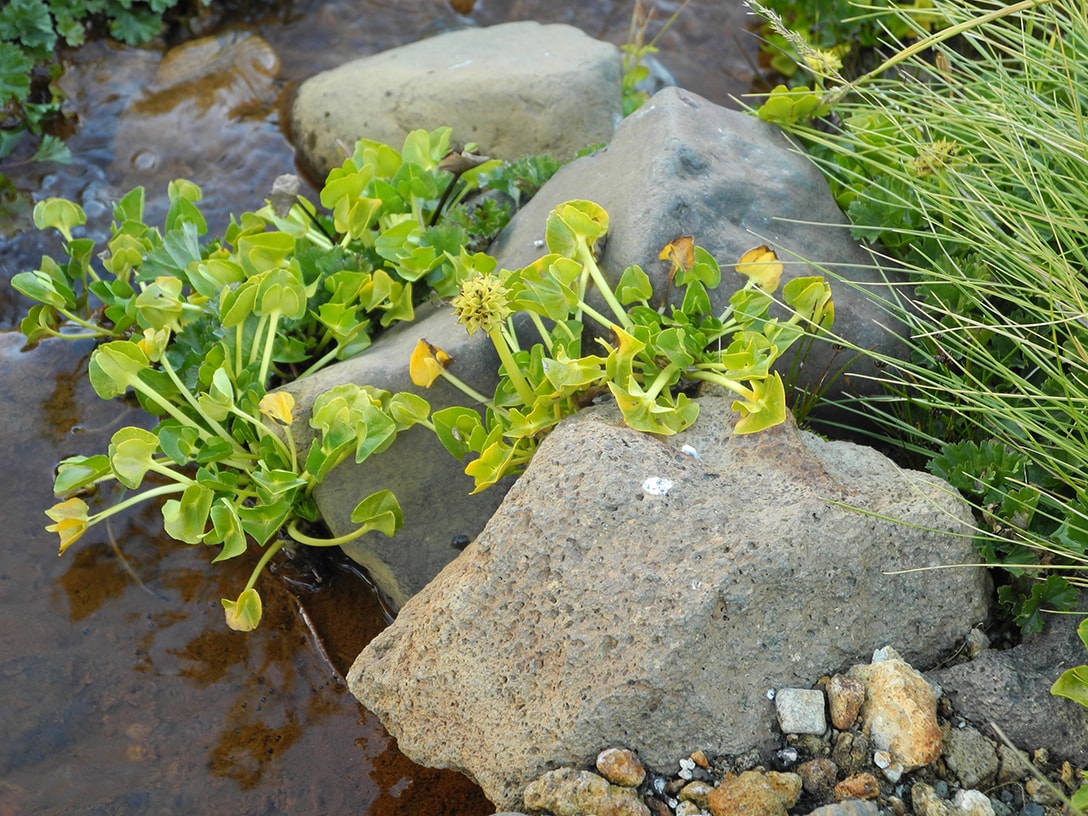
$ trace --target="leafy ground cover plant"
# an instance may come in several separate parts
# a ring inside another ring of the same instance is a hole
[[[1045,609],[1069,610],[1075,606],[1088,560],[1088,261],[1084,213],[1088,168],[1085,116],[1088,82],[1088,17],[1083,5],[1034,0],[1005,5],[938,0],[934,8],[950,25],[939,34],[924,36],[860,79],[849,82],[828,72],[814,91],[771,95],[759,113],[802,139],[826,175],[858,238],[879,243],[889,256],[914,274],[915,287],[885,301],[886,309],[910,326],[912,353],[909,360],[883,360],[886,396],[855,407],[881,424],[885,440],[909,452],[969,498],[978,512],[980,553],[1008,575],[999,596],[1025,631],[1039,630]],[[1064,674],[1058,692],[1084,703],[1084,671]]]
[[[222,237],[208,241],[197,187],[179,180],[168,187],[170,206],[161,229],[144,223],[144,190],[135,189],[118,201],[106,247],[76,235],[86,216],[74,202],[48,198],[35,207],[35,224],[61,234],[66,256],[14,277],[12,286],[37,302],[21,324],[31,346],[47,338],[91,338],[99,341],[87,364],[91,385],[102,399],[132,395],[157,423],[153,428],[125,427],[114,433],[106,453],[68,457],[59,464],[53,488],[60,501],[47,511],[63,554],[93,526],[143,501],[161,501],[165,532],[182,543],[218,546],[216,561],[239,557],[254,544],[262,553],[239,597],[222,601],[231,628],[252,630],[262,618],[256,580],[276,553],[288,545],[337,546],[373,530],[392,537],[404,520],[393,492],[382,489],[360,502],[351,516],[357,528],[340,537],[321,537],[312,490],[348,456],[358,464],[390,448],[399,433],[418,424],[432,429],[474,478],[477,491],[525,467],[543,433],[595,396],[612,393],[632,428],[671,434],[694,422],[698,410],[684,389],[705,381],[731,389],[744,416],[737,432],[750,432],[783,421],[786,415],[783,382],[769,367],[808,327],[829,327],[833,314],[828,286],[819,278],[794,279],[782,288],[788,319],[769,315],[782,266],[766,247],[747,255],[736,268],[748,279],[722,315],[711,315],[708,291],[722,280],[716,261],[686,238],[666,247],[673,285],[685,295],[678,309],[652,308],[650,278],[636,266],[611,288],[595,262],[594,245],[607,232],[608,215],[592,202],[570,202],[553,211],[547,225],[548,254],[524,269],[495,271],[495,259],[469,249],[476,229],[494,228],[494,212],[479,220],[464,204],[466,194],[487,185],[511,193],[541,179],[551,165],[529,160],[505,167],[449,145],[450,129],[410,133],[401,150],[362,139],[351,157],[328,175],[318,206],[300,197],[290,178],[280,178],[266,205],[233,221]],[[420,396],[347,383],[318,396],[308,422],[319,433],[303,455],[293,440],[294,399],[273,387],[365,350],[383,327],[414,318],[414,304],[431,297],[450,299],[468,330],[488,333],[503,365],[496,393],[482,396],[447,372],[448,355],[424,342],[404,365],[421,385],[445,375],[486,408],[484,415],[467,405],[433,413]],[[612,332],[600,355],[581,352],[587,319]],[[520,349],[510,321],[518,311],[528,316],[541,342]],[[590,289],[604,297],[605,315],[586,302]]]

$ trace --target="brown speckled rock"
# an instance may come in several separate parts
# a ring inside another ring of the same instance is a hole
[[[645,778],[646,772],[638,756],[628,749],[620,748],[608,748],[599,754],[596,761],[596,767],[601,776],[616,785],[635,788],[639,786]]]
[[[765,774],[757,771],[748,771],[739,775],[727,774],[716,789],[709,794],[707,804],[713,816],[786,816],[787,810],[795,804],[801,791],[801,779],[798,775],[770,772]]]
[[[863,727],[875,748],[889,752],[893,763],[901,764],[907,771],[929,764],[942,753],[942,737],[936,714],[936,700],[932,690],[925,678],[900,657],[892,648],[879,650],[871,664],[854,666],[849,673],[865,682],[866,696],[861,712]]]
[[[844,731],[851,727],[859,714],[865,695],[864,683],[858,678],[842,674],[836,674],[830,678],[826,690],[831,722],[834,728]]]
[[[525,806],[531,810],[546,810],[557,816],[579,816],[590,813],[600,816],[650,816],[650,812],[633,790],[611,784],[605,779],[592,772],[563,768],[547,773],[527,786],[524,795]]]

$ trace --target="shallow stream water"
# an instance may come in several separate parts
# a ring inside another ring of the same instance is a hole
[[[255,634],[233,634],[224,626],[219,597],[236,596],[252,565],[242,559],[209,569],[210,551],[178,545],[163,537],[157,507],[135,512],[91,533],[58,560],[55,536],[44,531],[54,464],[67,455],[102,452],[117,427],[146,421],[124,402],[100,402],[86,382],[86,346],[51,342],[25,354],[15,326],[25,305],[6,282],[60,247],[30,226],[29,207],[43,196],[64,196],[81,202],[90,217],[87,235],[105,236],[113,201],[137,183],[146,186],[150,219],[162,216],[167,181],[184,176],[201,185],[211,233],[221,233],[231,213],[257,207],[278,174],[294,171],[293,149],[279,126],[293,84],[320,70],[458,26],[528,19],[573,24],[598,37],[622,44],[629,30],[632,1],[480,0],[466,20],[440,0],[300,0],[281,4],[268,16],[214,32],[217,39],[167,52],[163,46],[132,50],[94,42],[73,55],[62,84],[78,128],[70,141],[74,164],[0,167],[14,184],[0,199],[0,429],[4,479],[0,497],[0,736],[0,814],[455,814],[467,816],[492,812],[482,793],[458,774],[421,768],[404,759],[378,722],[349,695],[341,677],[357,653],[389,621],[364,578],[340,563],[286,564],[262,582],[266,618]],[[757,47],[740,0],[693,0],[660,42],[660,60],[682,85],[724,105],[753,86]],[[679,3],[657,0],[651,36]]]

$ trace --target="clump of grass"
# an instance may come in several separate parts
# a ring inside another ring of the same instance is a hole
[[[949,25],[936,36],[916,25],[918,40],[865,77],[818,91],[813,109],[830,113],[819,121],[779,121],[803,142],[826,175],[858,238],[881,244],[890,259],[913,273],[913,285],[883,300],[884,309],[910,327],[910,358],[881,360],[884,396],[857,400],[851,407],[876,422],[883,439],[909,452],[964,493],[978,510],[981,552],[989,563],[1006,568],[1010,580],[1001,595],[1025,631],[1042,627],[1041,609],[1072,610],[1080,587],[1088,586],[1088,129],[1088,15],[1083,4],[1029,0],[1015,4],[935,0],[934,10]]]

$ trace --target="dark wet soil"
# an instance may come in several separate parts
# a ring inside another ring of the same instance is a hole
[[[131,513],[93,531],[58,560],[55,535],[45,532],[54,464],[65,456],[101,452],[117,427],[147,421],[123,402],[102,403],[86,384],[86,346],[48,341],[31,353],[21,353],[22,337],[11,331],[27,305],[6,283],[14,273],[36,267],[42,254],[60,250],[53,237],[40,235],[29,224],[32,203],[50,195],[73,198],[89,212],[88,235],[106,235],[112,203],[135,184],[146,185],[150,219],[165,210],[165,185],[176,176],[194,179],[206,192],[202,206],[213,233],[223,231],[230,214],[257,206],[277,175],[294,170],[293,149],[279,126],[293,84],[322,69],[457,26],[524,19],[575,24],[595,36],[622,44],[628,33],[632,1],[478,0],[469,21],[459,19],[443,0],[299,0],[267,5],[272,12],[216,31],[223,53],[249,55],[246,95],[221,94],[220,78],[164,80],[164,44],[139,50],[95,42],[73,54],[63,84],[73,127],[73,165],[2,166],[8,186],[0,185],[0,575],[0,814],[214,813],[416,814],[472,816],[493,811],[478,789],[457,773],[420,768],[404,758],[378,722],[349,695],[342,677],[362,648],[389,620],[364,578],[339,560],[282,564],[261,582],[266,616],[258,631],[244,636],[225,629],[219,597],[235,597],[253,565],[242,558],[208,569],[213,552],[164,538],[157,506]],[[688,88],[723,104],[752,86],[756,47],[739,0],[694,0],[660,43],[662,63]],[[651,35],[679,4],[658,0]],[[252,48],[258,36],[270,49]]]

